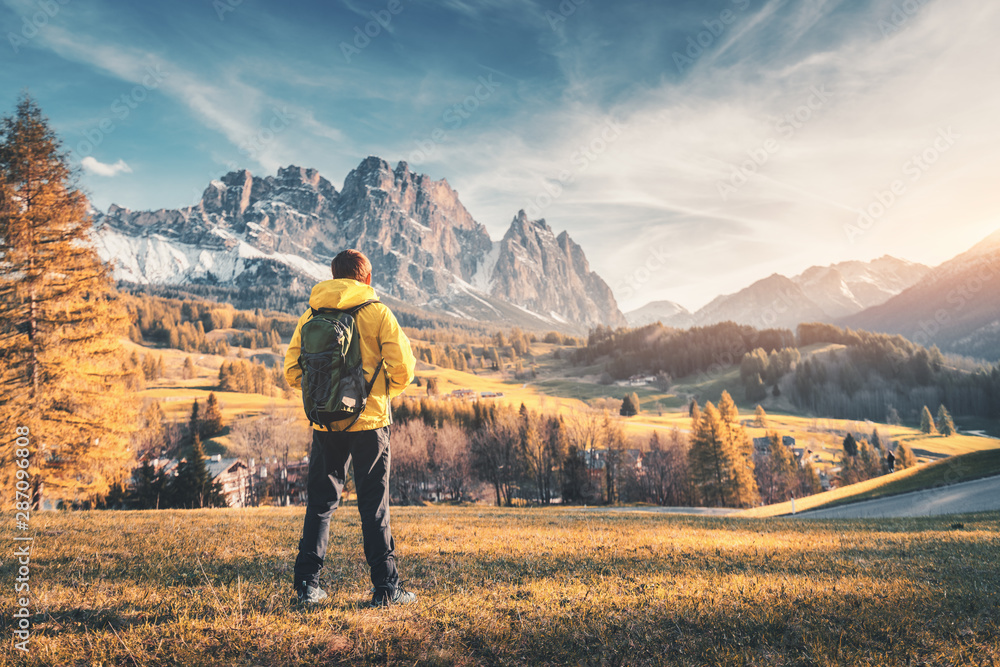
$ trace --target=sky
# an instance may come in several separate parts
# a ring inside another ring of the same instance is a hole
[[[177,208],[196,203],[209,181],[237,168],[266,176],[289,164],[316,168],[339,188],[348,172],[370,154],[450,182],[471,214],[499,240],[519,209],[572,235],[626,312],[655,300],[672,300],[692,310],[776,272],[792,276],[811,266],[892,256],[936,266],[1000,228],[1000,113],[999,3],[970,0],[414,0],[333,1],[187,0],[142,3],[104,0],[0,0],[0,113],[10,113],[25,90],[40,104],[81,172],[80,184],[99,210],[113,203],[133,209]]]

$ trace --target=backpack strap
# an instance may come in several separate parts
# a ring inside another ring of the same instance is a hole
[[[358,311],[367,306],[376,303],[380,303],[380,301],[376,299],[372,300],[368,300],[356,306],[340,309],[342,308],[322,307],[317,309],[310,306],[311,317],[314,317],[318,314],[323,313],[340,312],[344,312],[354,316]]]
[[[345,309],[345,312],[347,312],[353,316],[360,310],[369,305],[376,303],[380,303],[380,301],[376,299],[372,300],[368,300],[356,306],[349,309]]]

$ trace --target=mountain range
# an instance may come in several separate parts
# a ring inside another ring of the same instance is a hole
[[[673,302],[659,300],[627,314],[628,321],[634,326],[660,321],[669,326],[684,328],[730,321],[762,328],[774,327],[795,328],[800,322],[815,321],[831,322],[882,303],[919,281],[931,269],[924,265],[885,256],[869,262],[847,261],[824,267],[814,266],[791,278],[774,273],[733,294],[721,295],[694,313]]]
[[[656,301],[623,316],[607,283],[591,269],[583,249],[564,231],[557,235],[544,220],[531,220],[519,210],[501,240],[493,241],[484,226],[474,219],[448,182],[412,172],[404,161],[393,167],[378,157],[368,157],[347,175],[340,190],[314,169],[292,166],[280,168],[275,176],[260,177],[241,169],[209,182],[197,204],[177,209],[134,211],[113,205],[105,212],[91,211],[94,242],[101,257],[113,264],[116,279],[137,284],[218,286],[227,289],[270,288],[305,294],[314,282],[330,278],[330,261],[340,249],[355,247],[365,252],[372,261],[374,287],[390,302],[475,323],[584,334],[595,326],[639,326],[658,321],[679,329],[731,320],[760,328],[795,327],[804,321],[819,321],[903,335],[921,344],[937,344],[941,349],[990,359],[1000,359],[1000,231],[936,269],[888,256],[868,262],[848,261],[822,267],[814,266],[791,278],[775,273],[733,294],[721,295],[694,313],[671,301]]]
[[[804,321],[823,321],[850,328],[901,335],[923,346],[935,345],[944,351],[992,361],[1000,360],[1000,233],[1000,229],[969,250],[933,268],[887,256],[869,262],[849,261],[823,267],[812,267],[792,279],[775,273],[736,293],[718,297],[694,313],[671,301],[657,301],[625,314],[631,326],[640,326],[658,321],[668,326],[679,328],[706,325],[728,320],[757,327],[794,327]]]
[[[937,266],[914,285],[879,305],[842,319],[840,323],[850,327],[900,334],[912,341],[925,345],[936,344],[943,350],[994,361],[1000,359],[1000,229],[969,250]]]
[[[115,279],[141,284],[151,284],[297,287],[330,278],[330,260],[344,247],[364,251],[373,264],[373,283],[378,291],[414,306],[471,320],[584,332],[595,325],[624,326],[626,322],[608,285],[590,268],[583,250],[564,232],[557,236],[544,220],[531,220],[520,210],[501,241],[492,241],[485,227],[472,217],[448,182],[413,173],[403,161],[394,168],[378,157],[368,157],[348,174],[340,191],[315,170],[292,166],[279,169],[276,176],[258,177],[245,170],[231,172],[207,186],[198,204],[175,210],[135,211],[112,205],[106,213],[92,211],[93,239],[102,258],[113,263]]]

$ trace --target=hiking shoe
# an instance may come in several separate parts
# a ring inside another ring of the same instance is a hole
[[[297,588],[296,592],[297,596],[297,602],[301,604],[317,604],[328,598],[327,592],[317,586],[309,586],[304,581],[302,586]]]
[[[385,607],[397,605],[405,605],[415,603],[417,599],[416,594],[404,590],[401,586],[397,586],[393,592],[383,590],[374,592],[371,604],[372,607]]]

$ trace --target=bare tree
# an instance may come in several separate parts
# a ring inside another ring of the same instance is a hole
[[[471,448],[474,468],[480,477],[494,487],[497,505],[512,505],[517,480],[522,466],[522,462],[519,452],[520,431],[517,414],[503,409],[492,415],[472,437]]]
[[[469,436],[465,431],[453,424],[447,423],[435,432],[432,467],[436,470],[439,494],[443,493],[449,495],[454,501],[460,501],[466,498],[469,492],[468,485],[472,471]]]
[[[433,443],[435,434],[432,428],[420,420],[409,420],[397,426],[393,434],[392,455],[392,473],[390,480],[392,496],[405,503],[415,503],[420,501],[428,484],[428,474],[430,461],[429,446]]]
[[[234,452],[239,456],[252,460],[258,465],[271,464],[276,472],[271,484],[271,490],[281,505],[291,504],[287,473],[289,461],[303,454],[311,433],[308,425],[300,421],[296,411],[288,408],[281,409],[272,403],[263,414],[255,418],[248,417],[236,421],[232,426],[231,436]],[[250,503],[256,505],[259,499],[253,496]]]

